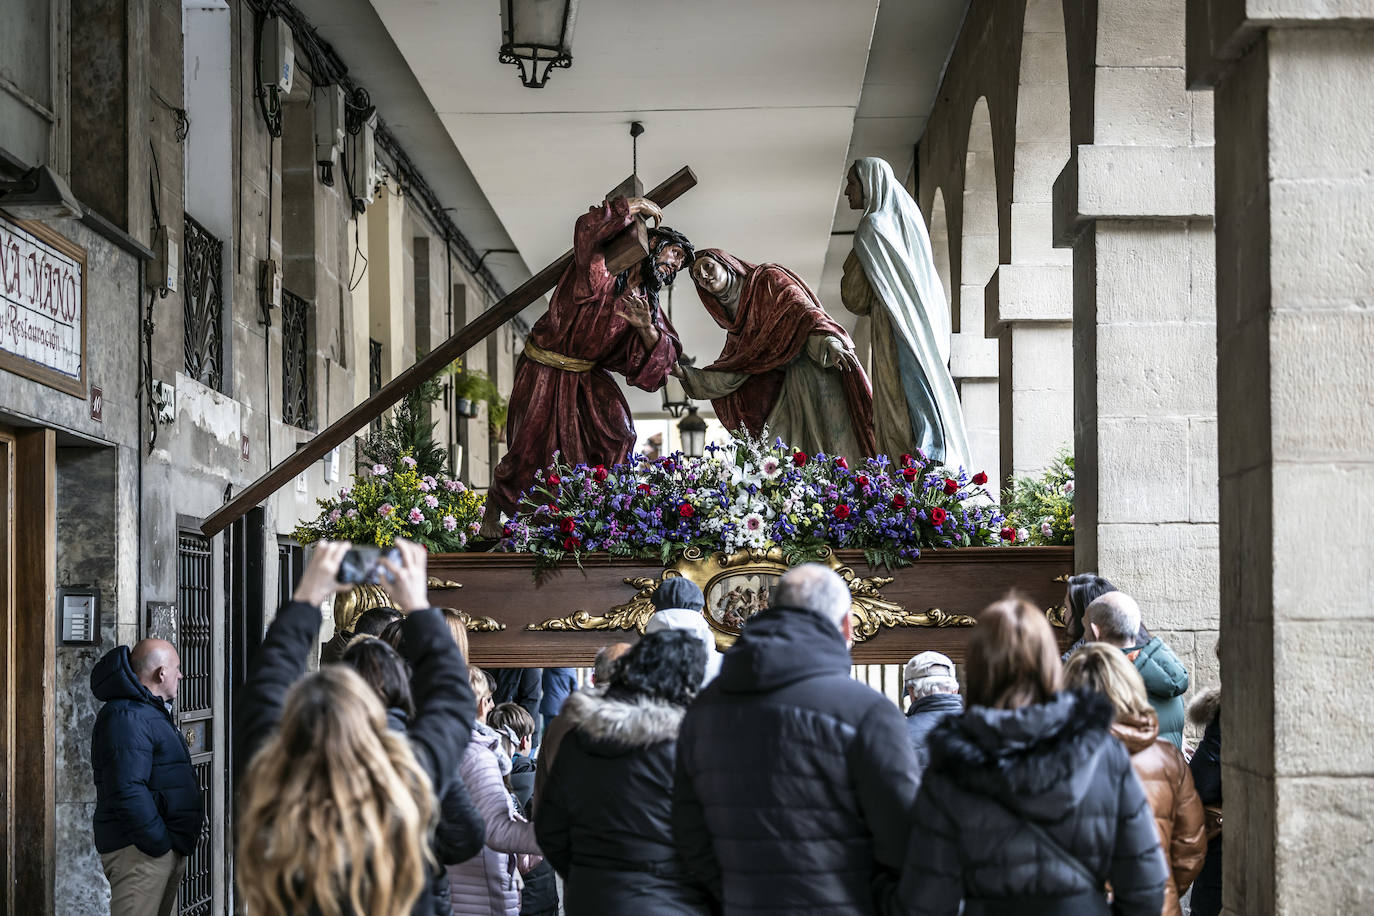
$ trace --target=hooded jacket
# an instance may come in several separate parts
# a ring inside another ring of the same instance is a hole
[[[1009,710],[972,706],[962,715],[945,719],[930,736],[931,761],[915,805],[909,854],[893,910],[916,916],[963,913],[967,916],[1010,914],[1160,916],[1168,873],[1149,805],[1123,745],[1111,737],[1112,705],[1097,694],[1062,692],[1048,702]],[[1111,882],[1115,901],[1109,910],[1103,885]]]
[[[569,916],[637,916],[649,913],[692,914],[709,912],[705,889],[689,879],[676,856],[671,821],[676,742],[684,709],[647,698],[623,699],[579,693],[564,708],[572,729],[565,737],[536,812],[535,825],[541,850],[565,880],[565,908]]]
[[[129,646],[117,646],[100,659],[92,671],[90,681],[94,696],[105,703],[97,715],[92,735],[92,764],[97,795],[93,826],[96,849],[106,854],[133,844],[146,855],[158,857],[172,849],[184,857],[193,851],[203,825],[203,803],[185,741],[162,699],[151,693],[138,679],[131,668]]]
[[[1158,737],[1159,727],[1154,714],[1136,718],[1118,719],[1112,726],[1112,733],[1124,745],[1131,756],[1131,764],[1145,791],[1170,870],[1170,879],[1166,885],[1163,916],[1181,916],[1180,897],[1192,884],[1202,867],[1206,851],[1203,810],[1185,759],[1180,751],[1169,742]]]
[[[1150,703],[1158,715],[1160,736],[1181,750],[1185,717],[1185,707],[1182,697],[1189,687],[1189,676],[1186,667],[1159,637],[1154,637],[1141,647],[1125,650],[1128,658],[1132,661],[1144,682]]]
[[[918,776],[924,772],[929,763],[929,754],[928,741],[931,731],[948,716],[963,713],[963,698],[959,694],[935,693],[921,697],[912,703],[906,714],[906,726],[917,764]]]
[[[874,882],[894,879],[906,853],[911,807],[916,788],[915,763],[901,715],[892,701],[850,677],[851,657],[837,626],[823,615],[804,609],[775,607],[751,618],[738,642],[724,656],[720,676],[705,689],[687,711],[679,736],[673,812],[675,840],[685,862],[723,904],[726,913],[863,914],[875,912]]]
[[[520,912],[523,883],[519,870],[518,854],[539,854],[533,827],[518,810],[516,802],[506,787],[502,777],[511,770],[510,760],[502,751],[499,737],[483,722],[475,725],[461,764],[461,774],[471,798],[485,822],[486,840],[480,854],[461,863],[447,867],[453,916],[516,916]]]

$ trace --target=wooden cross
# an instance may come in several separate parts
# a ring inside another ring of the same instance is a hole
[[[650,253],[646,219],[640,217],[633,220],[629,227],[606,242],[603,247],[607,270],[611,276],[616,276],[633,265],[642,262]],[[643,182],[637,174],[633,174],[608,193],[606,199],[613,200],[618,197],[631,198],[644,196]]]
[[[569,250],[391,380],[377,392],[298,448],[295,452],[242,491],[207,519],[202,526],[203,534],[212,537],[292,480],[315,461],[320,459],[452,362],[554,287],[572,261],[573,252]],[[644,196],[664,208],[696,185],[697,179],[690,167],[685,166]]]

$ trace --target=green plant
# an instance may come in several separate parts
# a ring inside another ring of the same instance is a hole
[[[500,392],[495,383],[485,372],[475,369],[468,369],[456,362],[443,372],[452,378],[454,398],[485,402],[488,406],[488,420],[493,436],[505,427],[508,410],[508,402]]]
[[[1045,546],[1061,546],[1074,544],[1074,457],[1064,448],[1041,476],[1018,476],[1004,492],[1003,505],[1008,521],[1017,531],[1017,542]]]
[[[433,431],[437,423],[429,421],[429,409],[442,395],[441,383],[436,378],[427,381],[405,396],[383,422],[380,428],[367,436],[359,448],[359,464],[396,467],[402,455],[412,457],[421,476],[435,476],[446,470],[448,463],[448,451],[434,439]]]

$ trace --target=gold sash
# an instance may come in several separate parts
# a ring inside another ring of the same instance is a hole
[[[596,367],[596,361],[576,358],[554,352],[535,345],[531,340],[527,339],[524,348],[524,355],[537,363],[560,370],[577,373],[589,372]]]

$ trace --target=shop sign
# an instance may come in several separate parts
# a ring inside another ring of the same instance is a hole
[[[85,250],[37,222],[13,221],[0,215],[0,369],[18,374],[84,399],[86,395],[86,365]]]

